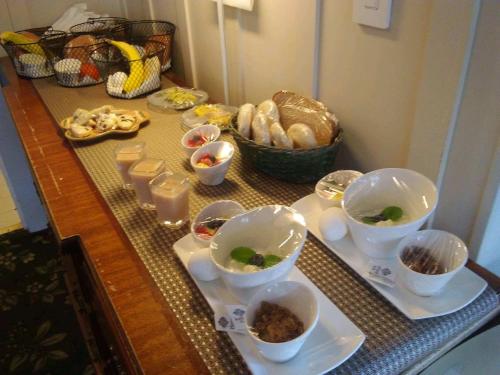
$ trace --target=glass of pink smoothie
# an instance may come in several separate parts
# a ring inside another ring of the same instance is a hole
[[[189,220],[189,198],[190,184],[188,178],[181,173],[164,172],[149,182],[152,197],[157,211],[157,217],[160,223],[170,228],[179,228]]]
[[[114,150],[115,160],[116,166],[119,173],[122,179],[123,183],[123,188],[129,190],[133,190],[131,179],[128,172],[132,164],[137,161],[142,159],[146,156],[145,149],[145,142],[127,142],[117,146]]]
[[[141,208],[149,210],[154,210],[155,208],[150,189],[149,182],[161,173],[165,171],[166,165],[164,160],[152,158],[144,158],[133,163],[129,170],[129,173],[133,187],[137,197],[138,202]]]

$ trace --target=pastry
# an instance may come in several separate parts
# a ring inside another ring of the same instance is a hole
[[[308,126],[304,124],[300,123],[296,123],[289,127],[287,131],[288,137],[292,140],[294,147],[298,148],[302,148],[306,149],[318,146],[318,142],[317,141],[314,133],[312,129]]]
[[[278,110],[278,108],[275,102],[274,101],[269,99],[264,101],[258,105],[257,110],[263,113],[268,116],[271,120],[273,122],[279,122],[280,120],[280,114]]]
[[[99,107],[90,111],[93,115],[108,114],[113,110],[113,106],[109,105],[106,105]]]
[[[237,119],[238,127],[238,131],[242,136],[246,138],[250,138],[251,130],[251,124],[256,112],[255,105],[248,103],[241,106],[238,115]]]
[[[78,108],[73,114],[73,118],[72,123],[79,125],[83,125],[87,124],[90,119],[92,118],[93,114],[90,112],[84,109]]]
[[[253,120],[251,125],[251,129],[254,141],[258,144],[265,145],[270,145],[269,119],[264,113],[257,111],[257,112]]]
[[[80,60],[83,63],[90,63],[91,61],[90,57],[91,53],[91,47],[97,43],[97,39],[90,35],[81,35],[69,41],[64,47],[64,58],[71,58]],[[81,46],[83,48],[77,48]]]
[[[293,144],[290,138],[289,138],[279,122],[275,122],[270,126],[270,130],[271,140],[273,144],[274,145],[279,148],[291,149],[293,148]]]
[[[70,126],[70,131],[72,136],[76,138],[81,138],[88,137],[92,132],[92,128],[88,126],[81,125],[74,123],[73,122]]]
[[[110,130],[115,129],[118,123],[118,116],[113,113],[109,113],[111,114],[100,114],[97,119],[96,124],[96,131],[103,132],[109,131]]]
[[[136,121],[135,117],[133,115],[127,114],[120,114],[122,115],[118,115],[117,125],[119,129],[126,130],[130,130],[134,125]]]

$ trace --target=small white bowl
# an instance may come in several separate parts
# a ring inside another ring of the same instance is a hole
[[[269,205],[260,207],[234,217],[229,220],[223,225],[212,239],[210,244],[212,261],[218,269],[220,275],[231,293],[242,302],[246,302],[255,292],[255,288],[270,282],[279,280],[286,277],[291,270],[302,250],[307,234],[304,217],[295,210],[287,206],[275,205]],[[253,272],[247,272],[226,268],[232,249],[241,246],[245,246],[253,249],[259,253],[269,253],[279,256],[283,260],[273,266]]]
[[[202,237],[195,232],[195,229],[199,223],[206,219],[210,217],[220,217],[229,219],[246,211],[243,206],[237,202],[230,200],[220,200],[206,206],[200,211],[194,219],[191,225],[191,232],[195,240],[204,246],[209,246],[211,239],[207,239]]]
[[[437,205],[438,199],[437,190],[433,182],[426,177],[412,170],[395,168],[387,168],[370,172],[358,178],[349,185],[344,192],[344,197],[342,201],[342,208],[346,216],[349,229],[353,240],[357,247],[367,255],[374,258],[392,258],[396,256],[396,248],[399,241],[405,236],[418,230],[432,213]],[[359,210],[368,211],[375,208],[382,209],[389,206],[398,206],[402,208],[405,215],[411,217],[410,221],[390,226],[377,226],[363,223],[354,217]]]
[[[188,146],[188,141],[194,137],[195,135],[202,136],[206,137],[208,140],[205,144],[216,141],[220,136],[221,132],[218,126],[207,124],[208,125],[203,125],[196,128],[192,129],[185,133],[181,140],[181,143],[186,154],[189,157],[198,149],[204,145],[194,147]]]
[[[223,141],[217,141],[204,145],[194,152],[191,157],[190,162],[198,177],[203,184],[208,185],[217,185],[222,183],[233,159],[234,151],[234,147],[231,143]],[[199,167],[196,165],[198,160],[206,153],[213,155],[219,159],[223,159],[221,163],[211,167]]]
[[[248,333],[261,355],[271,361],[276,362],[284,362],[289,360],[297,354],[306,340],[313,331],[319,319],[319,304],[313,292],[303,284],[295,281],[284,281],[271,284],[259,290],[251,299],[246,310],[245,319],[246,326]],[[299,320],[304,324],[304,332],[299,336],[289,341],[280,343],[272,343],[261,340],[256,334],[252,332],[252,327],[256,313],[263,301],[273,303],[286,308],[296,315]]]
[[[405,237],[399,244],[397,248],[398,260],[398,271],[397,269],[398,280],[402,285],[415,294],[421,296],[430,296],[438,294],[453,277],[458,272],[465,266],[468,258],[468,251],[466,245],[459,238],[452,234],[444,231],[436,230],[422,230],[411,234]],[[412,246],[421,247],[432,251],[432,255],[444,266],[445,264],[449,271],[445,273],[432,275],[417,272],[409,268],[401,259],[402,254],[406,248]]]

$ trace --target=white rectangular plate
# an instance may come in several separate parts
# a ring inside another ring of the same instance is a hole
[[[276,363],[269,361],[261,356],[253,345],[251,338],[243,334],[228,332],[231,339],[240,352],[254,375],[287,375],[292,374],[311,375],[322,374],[340,365],[355,353],[364,342],[365,336],[361,330],[355,325],[295,266],[290,273],[288,279],[301,282],[309,287],[315,294],[319,302],[320,318],[316,327],[299,352],[297,356],[285,363]],[[230,294],[221,279],[208,282],[198,281],[191,275],[194,281],[214,312],[220,304],[228,305],[241,304],[238,300]],[[172,247],[187,271],[187,263],[192,253],[200,248],[189,233],[176,242]]]
[[[455,276],[438,295],[430,297],[419,297],[397,283],[393,288],[382,285],[365,278],[370,258],[356,247],[349,236],[337,241],[332,242],[324,239],[318,227],[319,216],[323,210],[318,198],[314,193],[295,202],[292,207],[299,211],[305,218],[308,230],[329,249],[338,256],[369,283],[407,317],[414,320],[440,316],[455,312],[466,306],[479,296],[486,289],[487,282],[466,267],[461,270]]]

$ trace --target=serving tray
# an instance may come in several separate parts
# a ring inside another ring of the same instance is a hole
[[[417,296],[395,282],[394,287],[386,286],[368,279],[367,275],[373,260],[356,247],[349,235],[338,241],[329,241],[323,238],[318,225],[319,217],[323,209],[318,198],[314,193],[295,202],[291,207],[297,210],[304,216],[309,232],[346,263],[407,317],[413,320],[435,317],[452,313],[461,309],[476,299],[485,289],[487,285],[486,281],[467,268],[462,268],[438,295],[427,297]],[[387,260],[383,260],[389,268],[395,269],[396,260]]]
[[[250,337],[245,334],[233,332],[228,332],[229,336],[239,351],[254,375],[287,375],[292,374],[311,375],[322,374],[340,365],[354,354],[361,346],[366,338],[363,332],[342,313],[303,273],[294,266],[287,279],[301,282],[310,288],[318,299],[320,311],[320,317],[317,325],[295,358],[285,363],[275,363],[266,359],[259,354]],[[237,305],[241,303],[230,294],[221,279],[208,282],[199,281],[190,274],[195,283],[214,312],[219,311],[222,305]],[[187,264],[191,255],[201,248],[195,241],[190,233],[173,244],[174,251],[188,272]]]
[[[71,123],[72,117],[68,117],[63,119],[58,125],[64,130],[64,136],[71,141],[80,142],[90,141],[102,138],[109,136],[113,134],[129,134],[134,133],[138,131],[141,125],[149,121],[150,117],[149,113],[144,111],[134,111],[122,109],[114,109],[110,112],[119,115],[119,114],[132,113],[136,117],[136,121],[130,129],[126,130],[119,129],[115,129],[104,132],[94,132],[90,135],[85,137],[74,137],[69,129]]]

